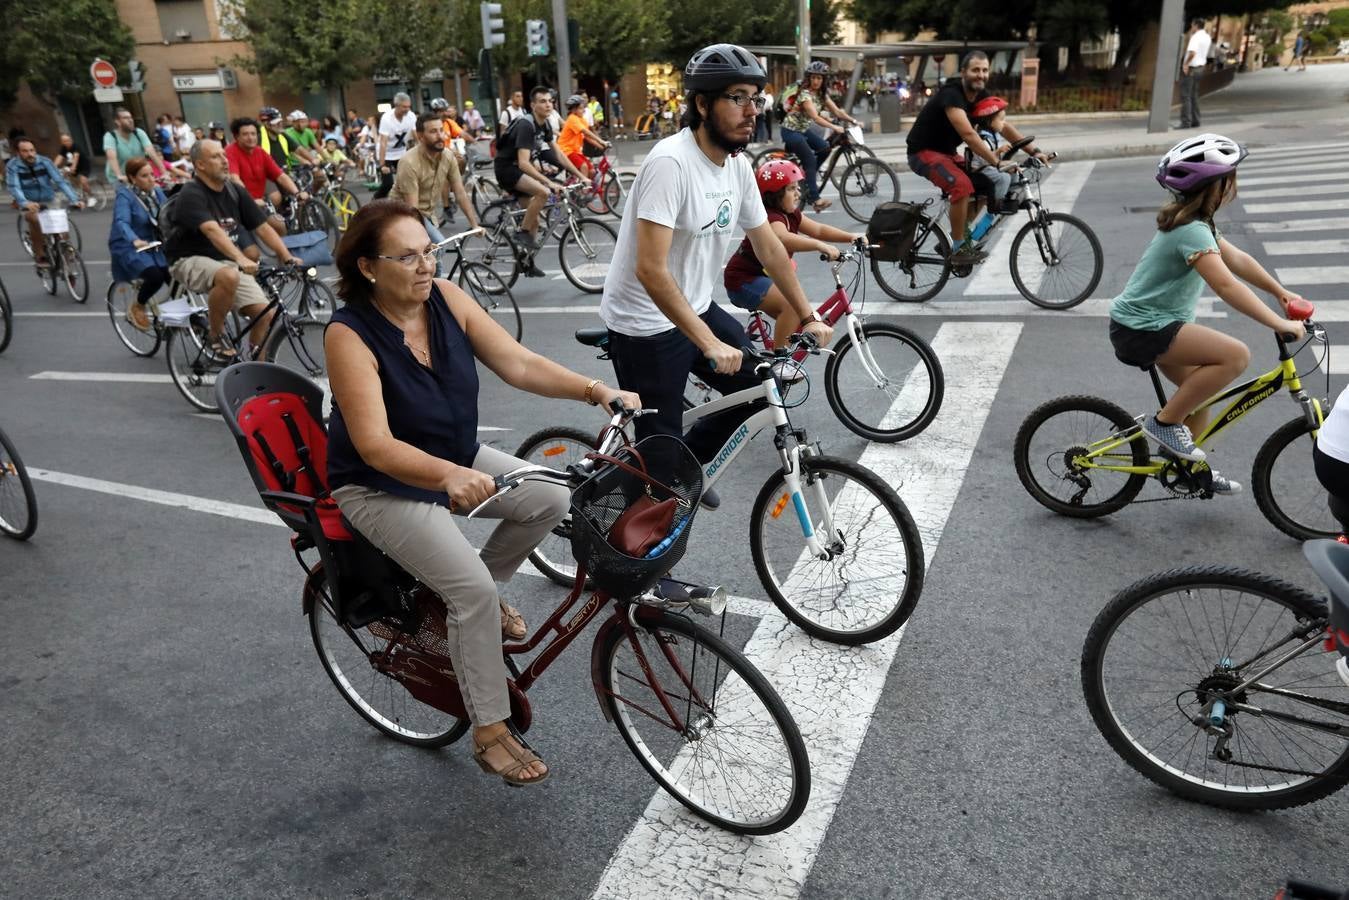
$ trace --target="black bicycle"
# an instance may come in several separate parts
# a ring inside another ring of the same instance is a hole
[[[20,457],[6,434],[0,429],[0,531],[8,537],[18,540],[27,540],[35,532],[38,516],[36,500],[31,481]]]
[[[829,154],[819,171],[820,185],[832,182],[838,191],[844,208],[853,219],[865,223],[869,222],[877,206],[883,203],[899,201],[900,185],[898,177],[891,167],[874,156],[874,152],[864,144],[855,142],[846,131],[829,137]],[[788,160],[801,165],[801,159],[784,148],[772,147],[761,151],[752,158],[751,164],[756,171],[760,165],[773,160]]]
[[[12,337],[13,325],[13,314],[11,302],[4,284],[0,280],[0,352],[4,351],[8,346]]]
[[[507,283],[486,262],[465,258],[463,244],[469,239],[482,236],[485,230],[479,227],[449,237],[437,244],[437,249],[442,252],[448,251],[454,254],[454,262],[445,270],[447,279],[456,283],[518,341],[522,338],[523,325],[520,310]]]

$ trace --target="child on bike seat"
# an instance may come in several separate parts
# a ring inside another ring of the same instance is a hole
[[[1250,350],[1237,339],[1194,322],[1197,302],[1205,284],[1229,305],[1276,332],[1300,339],[1304,333],[1303,323],[1276,315],[1246,284],[1262,289],[1276,298],[1285,310],[1291,301],[1302,299],[1282,286],[1251,257],[1224,239],[1214,224],[1214,214],[1236,196],[1236,169],[1248,151],[1227,137],[1208,133],[1182,140],[1160,159],[1156,179],[1173,197],[1157,214],[1157,231],[1125,287],[1111,305],[1109,333],[1118,360],[1144,369],[1154,364],[1177,388],[1161,411],[1143,417],[1141,429],[1168,453],[1183,460],[1204,461],[1205,455],[1192,438],[1206,427],[1206,414],[1195,410],[1246,370]],[[1212,470],[1212,489],[1217,494],[1237,493],[1241,486]]]
[[[829,242],[847,244],[863,236],[811,220],[802,213],[802,184],[806,175],[799,166],[789,160],[773,160],[761,166],[755,175],[770,225],[790,255],[799,251],[815,251],[837,260],[841,251]],[[746,310],[758,310],[775,320],[773,340],[776,347],[784,347],[790,335],[799,331],[804,324],[795,314],[785,315],[790,309],[787,299],[766,274],[747,237],[729,260],[724,272],[724,284],[731,304]],[[801,376],[797,367],[787,367],[781,374],[790,380],[799,380]]]
[[[1329,496],[1332,511],[1340,523],[1341,534],[1338,540],[1349,544],[1349,481],[1349,387],[1341,391],[1319,430],[1313,451],[1314,469],[1319,481]]]
[[[993,152],[1003,158],[1012,145],[1003,143],[999,133],[1005,122],[1008,102],[1002,97],[986,97],[976,103],[972,111],[974,125],[979,135]],[[1016,212],[1016,204],[1005,203],[1011,190],[1012,174],[993,165],[975,154],[967,152],[968,166],[971,173],[981,175],[989,184],[988,193],[989,209],[994,212]],[[1011,168],[1011,164],[1003,163],[1006,167]]]

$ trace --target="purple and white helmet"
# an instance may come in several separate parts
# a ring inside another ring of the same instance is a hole
[[[1249,153],[1244,146],[1222,135],[1206,133],[1179,142],[1164,155],[1159,162],[1156,179],[1165,188],[1179,194],[1187,194],[1217,179],[1234,172],[1239,164]]]

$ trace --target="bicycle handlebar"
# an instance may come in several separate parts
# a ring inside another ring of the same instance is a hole
[[[438,251],[446,248],[452,244],[463,241],[472,236],[484,233],[484,229],[481,226],[448,236],[434,245],[434,249]]]

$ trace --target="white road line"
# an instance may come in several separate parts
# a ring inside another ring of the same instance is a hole
[[[1287,173],[1280,175],[1257,175],[1253,177],[1240,177],[1239,182],[1239,191],[1242,196],[1246,196],[1246,188],[1255,186],[1272,185],[1288,185],[1290,181]],[[1298,174],[1296,183],[1300,185],[1344,181],[1345,175],[1340,172],[1325,172],[1323,173]],[[1244,167],[1241,172],[1245,173]]]
[[[30,467],[27,472],[34,480],[73,487],[172,507],[176,507],[219,516],[284,527],[284,523],[273,513],[263,508],[249,506],[109,481]]]
[[[14,317],[28,317],[37,318],[48,317],[57,318],[80,317],[90,317],[107,318],[108,314],[105,309],[102,311],[36,311],[14,312]]]
[[[1338,355],[1334,355],[1325,364],[1330,375],[1335,376],[1349,375],[1349,359],[1342,354]]]
[[[1267,241],[1263,243],[1264,251],[1271,255],[1291,255],[1338,254],[1349,253],[1349,240],[1341,239],[1330,239],[1328,240],[1296,241]]]
[[[1340,149],[1349,150],[1349,143],[1342,141],[1327,142],[1306,144],[1292,144],[1272,145],[1256,149],[1257,159],[1270,155],[1296,154],[1316,150],[1325,150]]]
[[[1243,204],[1244,212],[1252,215],[1282,213],[1341,210],[1347,205],[1343,199],[1330,199],[1328,200],[1305,200],[1269,203],[1249,203]]]
[[[1269,154],[1263,150],[1256,151],[1258,155],[1252,157],[1241,166],[1239,174],[1250,173],[1265,173],[1285,171],[1290,163],[1311,162],[1325,159],[1328,151],[1343,150],[1342,146],[1328,148],[1304,148]]]
[[[842,796],[904,631],[871,646],[850,648],[813,641],[773,612],[760,624],[744,650],[793,711],[808,746],[812,769],[812,797],[801,819],[784,833],[756,838],[739,837],[702,822],[663,792],[657,793],[609,863],[594,892],[595,898],[793,898],[800,894]],[[902,484],[901,493],[923,533],[925,556],[930,564],[1022,327],[1020,323],[945,323],[933,342],[948,377],[948,396],[960,398],[960,409],[940,416],[926,432],[901,446],[870,444],[859,460],[891,484]]]
[[[1349,281],[1349,266],[1315,266],[1313,267],[1281,267],[1276,270],[1276,278],[1285,285],[1320,285],[1324,284]]]
[[[1245,182],[1242,183],[1239,196],[1242,200],[1271,198],[1276,197],[1290,197],[1305,196],[1310,194],[1319,196],[1349,193],[1349,185],[1342,182],[1336,184],[1319,186],[1313,189],[1303,187],[1286,185],[1282,187],[1251,190],[1245,190]]]
[[[1014,317],[1108,317],[1113,298],[1093,298],[1067,310],[1051,310],[1038,307],[1023,299],[1015,300],[971,299],[932,300],[919,304],[892,301],[868,301],[861,310],[866,315],[961,317],[1009,316]],[[1210,318],[1226,318],[1225,310],[1215,308],[1215,298],[1200,298],[1196,316]]]
[[[1332,217],[1328,218],[1315,218],[1286,221],[1266,222],[1258,222],[1248,221],[1239,223],[1244,230],[1254,233],[1273,233],[1286,232],[1295,233],[1307,231],[1344,230],[1349,229],[1349,217]]]
[[[984,247],[990,256],[979,265],[961,293],[964,297],[1015,294],[1017,290],[1011,279],[1010,266],[1010,245],[1023,224],[1021,217],[1014,217],[1000,226],[1000,233],[991,246]],[[1042,186],[1042,199],[1045,206],[1052,211],[1070,212],[1095,166],[1094,161],[1059,164]],[[951,236],[953,244],[957,236]]]
[[[29,376],[30,380],[74,381],[79,382],[142,383],[171,384],[173,380],[169,374],[146,373],[110,372],[42,371]]]
[[[26,262],[0,262],[0,267],[13,267],[34,268],[34,263],[30,261]],[[84,259],[83,262],[88,266],[107,266],[111,264],[109,260],[94,260]]]
[[[1317,322],[1323,323],[1332,322],[1349,322],[1349,300],[1314,300],[1315,313],[1313,318]],[[1343,354],[1336,354],[1336,358],[1340,358]]]

